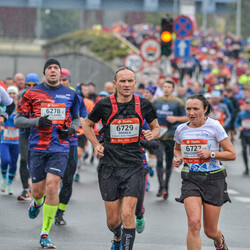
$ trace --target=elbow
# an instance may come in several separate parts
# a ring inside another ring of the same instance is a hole
[[[235,151],[230,153],[232,154],[230,155],[230,157],[231,155],[230,160],[234,160],[232,161],[236,160],[237,156]]]

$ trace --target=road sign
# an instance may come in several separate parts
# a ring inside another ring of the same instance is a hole
[[[190,52],[191,44],[190,40],[186,39],[177,39],[175,40],[174,53],[175,57],[188,57],[190,56]]]
[[[158,40],[149,38],[150,39],[145,39],[142,43],[140,47],[140,50],[142,58],[146,61],[151,63],[154,62],[155,62],[160,59],[161,53],[161,46]]]
[[[182,15],[180,16],[179,16],[174,20],[173,29],[177,36],[178,37],[184,38],[185,37],[192,36],[193,32],[193,25],[192,21],[189,17]]]
[[[143,65],[143,60],[141,56],[135,53],[130,53],[132,54],[129,54],[125,57],[124,61],[124,65],[127,67],[133,68],[131,69],[135,72],[139,72],[141,69]]]
[[[148,84],[156,84],[159,79],[161,75],[161,71],[158,66],[152,65],[148,65],[144,67],[143,68],[140,73],[140,78],[141,82],[142,82],[147,85]]]

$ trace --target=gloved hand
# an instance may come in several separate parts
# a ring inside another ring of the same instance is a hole
[[[48,116],[50,115],[45,115],[47,116],[40,117],[38,124],[39,127],[48,128],[50,128],[52,125],[52,121],[48,119]]]
[[[60,139],[64,139],[64,140],[70,136],[71,135],[75,133],[76,131],[75,129],[65,126],[65,128],[59,129],[57,131]]]

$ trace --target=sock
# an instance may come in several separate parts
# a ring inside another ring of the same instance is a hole
[[[121,224],[113,230],[110,230],[114,233],[114,237],[118,240],[120,239],[121,235]]]
[[[43,211],[43,219],[42,234],[48,234],[52,225],[54,219],[58,206],[55,206],[49,205],[45,203],[44,202]]]
[[[58,208],[58,210],[60,210],[64,212],[66,209],[68,205],[68,204],[59,203]]]
[[[43,197],[39,199],[35,199],[32,194],[33,200],[34,198],[35,205],[39,207],[43,205],[44,201],[44,195]]]
[[[123,249],[130,250],[134,249],[133,248],[133,245],[135,237],[135,228],[131,229],[127,229],[125,228],[123,229],[122,240],[122,245]]]

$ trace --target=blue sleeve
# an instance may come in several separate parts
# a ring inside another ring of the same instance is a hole
[[[80,105],[80,117],[85,118],[87,117],[88,113],[82,97],[78,95],[78,97]]]
[[[74,94],[74,98],[71,109],[70,111],[72,116],[76,116],[79,115],[80,103],[78,96],[77,96],[76,92],[73,91],[75,95]]]
[[[151,129],[148,123],[147,123],[145,119],[144,120],[142,129],[145,130],[151,130]]]
[[[241,125],[242,117],[242,113],[240,112],[237,116],[235,122],[235,128],[239,128]]]

